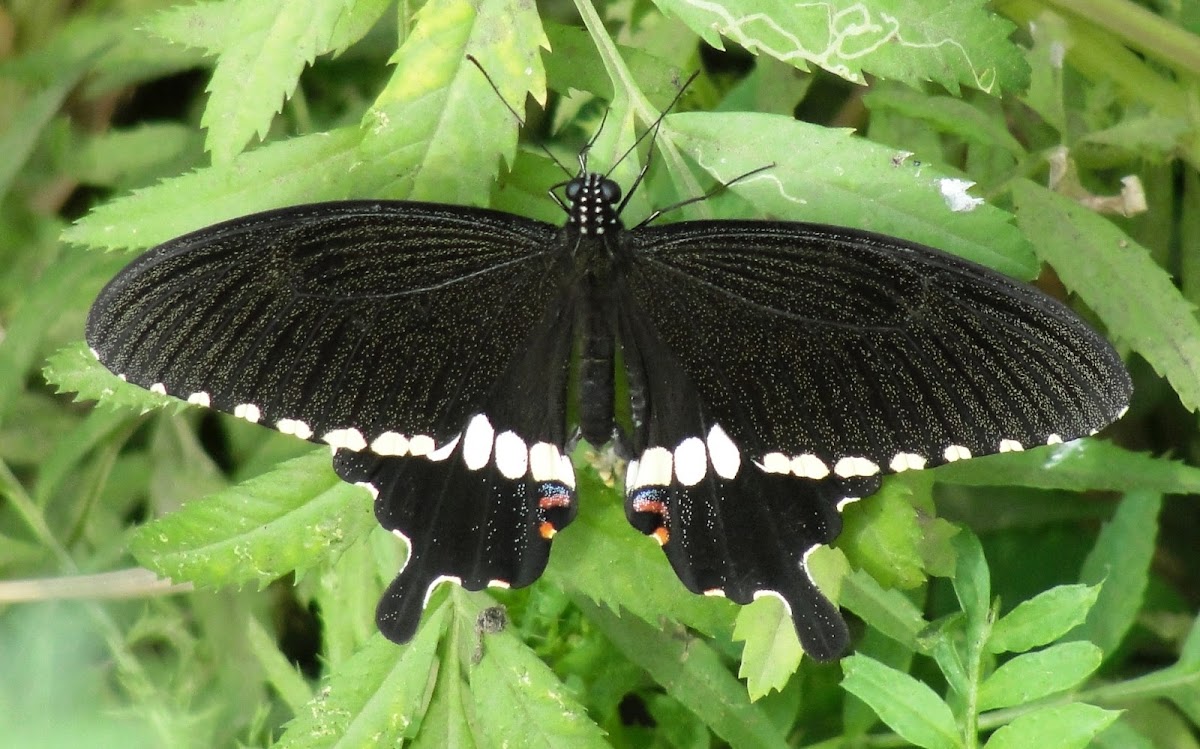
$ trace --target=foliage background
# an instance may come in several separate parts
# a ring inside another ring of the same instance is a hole
[[[12,0],[0,8],[0,608],[0,746],[493,746],[774,747],[785,746],[1194,747],[1200,717],[1195,408],[1200,403],[1198,293],[1200,3],[1115,0],[873,0],[869,2],[579,2],[316,0],[114,1]],[[703,72],[660,131],[650,179],[626,212],[636,217],[770,162],[771,171],[680,213],[689,216],[768,216],[854,225],[927,242],[1019,276],[1073,302],[1125,352],[1137,387],[1131,413],[1098,438],[889,479],[881,493],[848,509],[843,538],[816,562],[823,584],[855,619],[856,655],[828,666],[801,659],[789,621],[771,599],[743,608],[686,594],[654,545],[626,526],[604,457],[580,452],[582,516],[557,539],[546,577],[524,592],[436,594],[417,639],[400,649],[375,634],[371,611],[400,561],[394,542],[375,527],[366,495],[334,478],[324,451],[215,414],[169,406],[90,365],[78,342],[90,300],[135,250],[226,218],[285,204],[350,197],[415,198],[498,207],[558,222],[544,190],[563,176],[530,142],[544,142],[567,164],[610,111],[590,158],[628,186],[647,150],[616,163],[694,69]],[[532,101],[522,130],[464,55],[478,56],[507,102]],[[988,203],[958,212],[938,186],[961,177]],[[508,628],[483,633],[476,618],[500,599],[508,608]]]

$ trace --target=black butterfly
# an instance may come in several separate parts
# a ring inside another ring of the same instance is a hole
[[[692,221],[624,229],[617,183],[584,168],[565,185],[567,220],[561,227],[497,211],[432,203],[351,201],[298,206],[235,219],[167,242],[134,261],[103,290],[90,312],[86,338],[101,363],[136,384],[333,447],[338,476],[371,490],[379,523],[407,541],[410,558],[377,607],[378,627],[394,642],[412,638],[432,588],[446,579],[474,589],[528,586],[546,566],[551,539],[576,516],[575,472],[567,455],[576,433],[567,422],[569,384],[578,376],[578,434],[596,446],[614,438],[615,377],[627,378],[631,414],[625,514],[637,529],[656,538],[687,589],[744,603],[768,594],[786,603],[806,652],[821,660],[840,655],[848,640],[845,623],[807,575],[806,555],[837,537],[843,506],[878,489],[882,475],[1087,436],[1119,417],[1131,392],[1131,383],[1115,351],[1061,303],[991,270],[921,245],[849,228],[767,221]]]

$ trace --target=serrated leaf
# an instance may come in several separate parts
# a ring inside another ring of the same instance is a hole
[[[745,689],[729,672],[720,655],[702,640],[673,636],[633,616],[618,617],[580,597],[576,601],[590,621],[630,660],[644,669],[667,693],[685,706],[716,734],[734,747],[785,748],[787,743],[762,710],[750,702]]]
[[[1103,657],[1102,651],[1090,642],[1081,641],[1057,644],[1041,650],[1020,655],[1004,663],[981,684],[978,696],[978,710],[983,711],[1024,704],[1076,687],[1089,677],[1099,666]]]
[[[1080,573],[1081,582],[1091,584],[1103,583],[1101,591],[1084,624],[1073,632],[1073,636],[1096,643],[1108,657],[1115,651],[1136,619],[1149,579],[1149,571],[1155,548],[1162,497],[1153,491],[1130,492],[1123,500],[1111,521],[1104,526]]]
[[[798,667],[803,654],[791,617],[781,602],[772,596],[765,596],[741,608],[736,621],[732,639],[745,642],[738,673],[738,677],[746,680],[748,694],[753,702],[773,691],[781,691]]]
[[[1039,256],[1055,268],[1064,284],[1083,299],[1096,312],[1116,337],[1131,346],[1170,382],[1185,407],[1194,411],[1200,408],[1200,327],[1194,306],[1183,298],[1177,286],[1149,253],[1109,221],[1069,199],[1026,180],[1018,180],[1012,185],[1019,227],[1034,243]]]
[[[732,184],[729,190],[747,199],[765,217],[856,227],[916,241],[974,260],[1020,278],[1032,278],[1038,269],[1030,246],[1019,234],[1007,213],[972,198],[965,190],[970,183],[926,165],[915,167],[903,163],[910,154],[854,137],[851,131],[825,128],[776,115],[749,113],[677,113],[666,117],[659,138],[669,138],[718,181],[727,182],[758,168],[772,167]]]
[[[1200,469],[1178,460],[1131,451],[1105,440],[1081,439],[1062,444],[1040,447],[1026,451],[999,454],[938,466],[933,474],[938,481],[971,486],[1025,486],[1044,489],[1126,491],[1149,489],[1162,492],[1183,494],[1200,492]]]
[[[172,43],[204,50],[209,55],[216,55],[224,48],[238,24],[237,9],[238,0],[217,0],[177,5],[158,12],[144,25],[146,31]]]
[[[59,392],[72,392],[76,394],[75,400],[96,400],[109,407],[129,409],[143,413],[168,406],[178,408],[186,406],[184,402],[171,396],[155,393],[122,380],[112,373],[93,356],[85,343],[81,341],[73,345],[62,349],[49,358],[43,372],[46,381],[57,386]]]
[[[957,94],[960,84],[992,93],[1023,88],[1030,74],[1020,51],[1008,38],[1014,29],[1012,23],[985,10],[982,0],[949,4],[935,0],[879,0],[868,5],[848,0],[796,5],[775,0],[728,0],[706,3],[691,3],[680,0],[659,0],[656,4],[667,13],[678,18],[713,47],[723,49],[722,36],[753,52],[766,54],[804,69],[807,61],[855,83],[864,83],[864,73],[917,85],[931,79]]]
[[[842,660],[844,675],[842,687],[869,705],[889,727],[908,742],[925,749],[957,749],[962,746],[962,739],[950,708],[931,688],[910,676],[863,655],[854,655]]]
[[[1120,713],[1081,703],[1075,703],[1069,705],[1046,707],[1021,716],[994,732],[985,745],[985,749],[1028,749],[1032,747],[1042,747],[1058,749],[1084,749],[1093,738],[1119,717]]]
[[[363,537],[376,524],[369,497],[359,488],[344,483],[333,473],[327,450],[319,450],[279,465],[275,470],[184,506],[181,510],[138,528],[131,541],[131,551],[145,566],[176,581],[190,581],[199,585],[216,586],[253,582],[263,585],[289,572],[310,567]]]
[[[468,639],[487,638],[479,647],[480,660],[469,669],[470,694],[474,704],[474,725],[486,745],[510,747],[514,749],[556,749],[563,746],[602,749],[609,746],[601,729],[594,723],[563,682],[537,655],[510,631],[483,635],[474,626],[486,596],[468,593],[456,587],[450,595],[459,600],[458,607],[469,615],[464,634]]]
[[[362,145],[363,158],[388,169],[395,178],[384,193],[390,198],[435,199],[456,204],[482,204],[487,198],[499,169],[499,157],[511,163],[515,153],[518,126],[504,102],[520,110],[527,94],[542,102],[545,98],[545,75],[539,49],[547,45],[535,4],[521,0],[478,2],[471,0],[429,0],[417,14],[415,27],[392,60],[397,68],[363,121],[367,133]],[[499,90],[500,97],[480,71],[465,58],[469,53],[477,58]]]
[[[375,173],[369,169],[355,169],[360,163],[356,149],[362,133],[356,128],[343,129],[272,143],[239,156],[231,164],[210,167],[166,181],[103,204],[62,233],[63,241],[105,249],[146,248],[188,232],[249,213],[301,203],[341,199],[357,195],[369,195],[376,191]]]
[[[992,653],[1021,652],[1053,642],[1084,621],[1098,597],[1101,586],[1077,585],[1058,586],[1021,603],[993,625],[987,644],[987,650]]]
[[[210,94],[201,122],[208,129],[207,146],[217,164],[227,163],[244,148],[252,138],[265,136],[275,115],[281,110],[283,101],[294,89],[301,73],[318,55],[329,51],[333,30],[346,8],[345,0],[311,0],[302,4],[285,0],[230,0],[219,5],[227,17],[222,21],[227,25],[220,34],[217,62],[207,88]]]
[[[358,652],[335,671],[310,703],[289,724],[274,749],[364,749],[396,746],[402,738],[412,737],[426,707],[426,697],[439,671],[437,649],[448,618],[447,607],[443,604],[426,612],[419,630],[411,643],[399,647],[377,634]]]

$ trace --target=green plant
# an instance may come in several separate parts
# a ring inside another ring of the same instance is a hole
[[[431,0],[416,12],[376,0],[91,4],[74,9],[18,0],[0,11],[0,494],[0,567],[6,580],[40,576],[35,584],[0,584],[0,630],[0,745],[372,747],[409,739],[415,746],[737,746],[1109,747],[1192,746],[1200,714],[1200,648],[1191,499],[1163,500],[1200,491],[1191,414],[1200,402],[1200,329],[1192,312],[1197,293],[1199,7],[1190,1],[1157,15],[1128,0],[999,0],[995,3],[895,0],[775,6],[767,3],[559,5]],[[569,162],[610,111],[589,158],[628,187],[646,150],[618,162],[692,69],[704,71],[656,137],[655,169],[626,212],[635,218],[763,165],[771,169],[683,212],[696,216],[769,216],[857,226],[933,244],[1028,280],[1049,264],[1042,286],[1075,299],[1128,352],[1137,388],[1133,411],[1106,438],[987,458],[889,479],[881,493],[848,509],[842,539],[813,562],[823,584],[859,622],[855,655],[828,667],[802,660],[789,619],[771,598],[744,608],[685,592],[656,546],[628,527],[603,457],[580,452],[581,517],[557,538],[546,577],[527,590],[492,594],[440,588],[413,643],[398,648],[375,634],[371,611],[399,562],[394,541],[376,527],[365,492],[337,481],[325,450],[124,385],[100,368],[78,343],[89,302],[134,250],[255,209],[350,197],[423,199],[493,206],[558,223],[561,213],[544,192],[564,175],[529,145],[505,105],[536,99],[524,132]],[[142,564],[197,591],[170,597],[150,575],[84,576]],[[510,626],[491,633],[477,623],[498,598],[508,607]],[[55,396],[47,382],[102,404],[94,410]],[[723,39],[758,55],[699,51]],[[479,57],[503,101],[464,57]]]

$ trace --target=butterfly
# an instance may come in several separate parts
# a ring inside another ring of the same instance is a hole
[[[687,589],[744,603],[769,595],[784,602],[806,653],[825,661],[845,651],[847,626],[807,573],[807,555],[837,538],[844,506],[878,490],[883,476],[993,453],[1019,450],[1091,435],[1123,414],[1133,387],[1115,350],[1062,303],[990,269],[920,244],[849,228],[781,221],[715,220],[623,226],[621,187],[581,159],[581,170],[563,186],[562,226],[483,208],[410,201],[347,201],[301,205],[238,218],[166,242],[133,261],[102,290],[89,314],[85,338],[100,363],[132,383],[332,447],[335,473],[372,493],[377,520],[408,545],[408,559],[377,605],[377,626],[396,643],[412,638],[434,587],[448,580],[472,590],[528,586],[544,571],[553,537],[577,515],[576,473],[568,454],[579,437],[596,446],[618,439],[630,456],[625,476],[625,512],[632,526],[658,542]],[[624,429],[613,414],[628,406]]]

